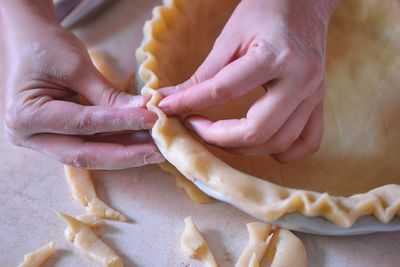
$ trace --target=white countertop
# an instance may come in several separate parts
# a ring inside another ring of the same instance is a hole
[[[184,226],[183,221],[184,217],[191,215],[204,234],[222,267],[232,266],[247,242],[247,232],[245,224],[255,220],[230,206],[216,202],[205,205],[199,205],[192,202],[181,189],[177,187],[173,178],[155,166],[118,171],[95,171],[95,182],[99,197],[128,216],[133,222],[129,223],[111,222],[97,231],[102,239],[119,253],[123,257],[125,266],[198,266],[183,256],[179,246],[179,238]],[[0,137],[0,203],[2,213],[0,217],[0,266],[8,267],[15,266],[22,261],[24,254],[45,244],[51,240],[56,240],[57,253],[44,265],[61,267],[65,266],[88,267],[96,265],[74,253],[63,234],[66,224],[57,217],[54,210],[59,210],[74,215],[82,214],[85,210],[73,200],[65,179],[62,165],[37,153],[8,144],[1,132]],[[150,7],[160,1],[132,0],[121,0],[110,8],[107,12],[76,32],[87,44],[109,52],[114,61],[114,67],[119,70],[121,80],[134,71],[135,65],[134,52],[140,42],[143,22],[151,16]],[[400,232],[348,237],[325,237],[297,233],[298,237],[306,244],[309,260],[309,266],[373,266],[388,267],[400,265]]]

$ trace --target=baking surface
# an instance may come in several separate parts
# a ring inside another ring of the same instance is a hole
[[[131,219],[130,223],[111,222],[97,231],[103,240],[124,257],[125,266],[195,266],[194,261],[184,258],[179,246],[179,238],[184,226],[183,218],[191,215],[203,233],[221,266],[232,266],[247,243],[247,233],[245,224],[255,220],[225,204],[216,202],[205,205],[199,205],[192,202],[181,189],[176,187],[174,179],[155,166],[118,171],[98,171],[94,174],[97,191],[100,198],[113,207],[121,211]],[[63,233],[67,225],[57,217],[54,210],[59,210],[73,215],[84,214],[84,209],[73,200],[65,178],[62,164],[31,151],[13,146],[5,140],[1,124],[0,147],[0,202],[2,213],[0,220],[0,266],[15,266],[22,261],[24,254],[36,249],[54,239],[56,243],[56,253],[45,266],[97,266],[89,261],[74,254]],[[141,1],[121,0],[88,25],[75,31],[89,46],[94,46],[109,53],[122,81],[135,69],[134,51],[141,41],[143,21],[151,16],[151,7],[160,1],[139,0]],[[388,233],[351,237],[325,237],[302,234],[296,234],[306,245],[310,266],[397,266],[400,261],[400,233]]]

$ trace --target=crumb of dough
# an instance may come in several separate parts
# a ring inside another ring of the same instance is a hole
[[[199,259],[203,264],[203,266],[210,267],[216,267],[218,266],[212,253],[209,248],[207,243],[194,223],[191,217],[187,217],[185,220],[185,228],[181,236],[180,242],[182,250],[186,256],[193,258]]]
[[[65,231],[65,235],[68,241],[72,243],[74,247],[80,254],[104,267],[123,267],[123,263],[121,258],[97,236],[89,226],[77,219],[73,217],[63,213],[57,212],[58,216],[67,222],[69,225]]]
[[[47,244],[36,250],[25,255],[22,263],[17,266],[19,267],[40,267],[48,258],[54,254],[55,250],[55,243],[56,242],[52,241]]]
[[[86,207],[88,213],[97,217],[108,219],[118,220],[122,221],[126,221],[127,217],[120,212],[110,207],[98,198],[92,181],[91,175],[89,170],[75,168],[70,166],[65,166],[65,171],[67,180],[71,188],[73,194],[73,198]]]

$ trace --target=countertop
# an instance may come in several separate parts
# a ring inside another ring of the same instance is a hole
[[[247,245],[247,232],[245,224],[256,220],[231,207],[216,201],[210,204],[202,205],[193,203],[182,189],[178,188],[173,178],[155,166],[149,166],[119,171],[94,171],[96,188],[100,198],[129,217],[129,223],[111,222],[97,231],[103,240],[122,256],[126,266],[200,266],[194,262],[184,257],[179,246],[179,237],[183,230],[185,217],[191,215],[204,234],[221,266],[233,266],[241,251]],[[5,139],[1,124],[0,145],[0,203],[2,213],[0,217],[0,266],[8,267],[15,266],[22,261],[23,255],[42,246],[51,240],[56,240],[57,253],[43,266],[65,266],[88,267],[97,265],[74,253],[70,245],[64,238],[65,223],[57,217],[54,211],[58,210],[74,215],[82,214],[85,210],[72,199],[71,192],[65,179],[62,164],[32,151],[14,146]],[[143,22],[151,17],[151,7],[160,1],[138,0],[120,0],[84,27],[75,29],[75,33],[89,46],[108,53],[119,76],[122,81],[135,71],[134,52],[141,40]],[[309,260],[309,266],[375,266],[386,267],[400,265],[400,232],[347,237],[328,237],[296,233],[306,246]]]

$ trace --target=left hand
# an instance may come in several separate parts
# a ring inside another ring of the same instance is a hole
[[[196,115],[189,116],[185,121],[186,125],[207,142],[221,147],[231,152],[247,155],[271,155],[280,162],[287,162],[316,151],[321,143],[323,128],[323,100],[325,85],[325,51],[326,37],[329,19],[339,0],[296,0],[243,0],[237,7],[218,38],[208,56],[190,79],[180,85],[164,88],[159,91],[166,96],[159,105],[169,116],[194,111],[225,102],[242,96],[262,85],[267,92],[251,106],[245,118],[221,120],[214,122],[202,116]]]

